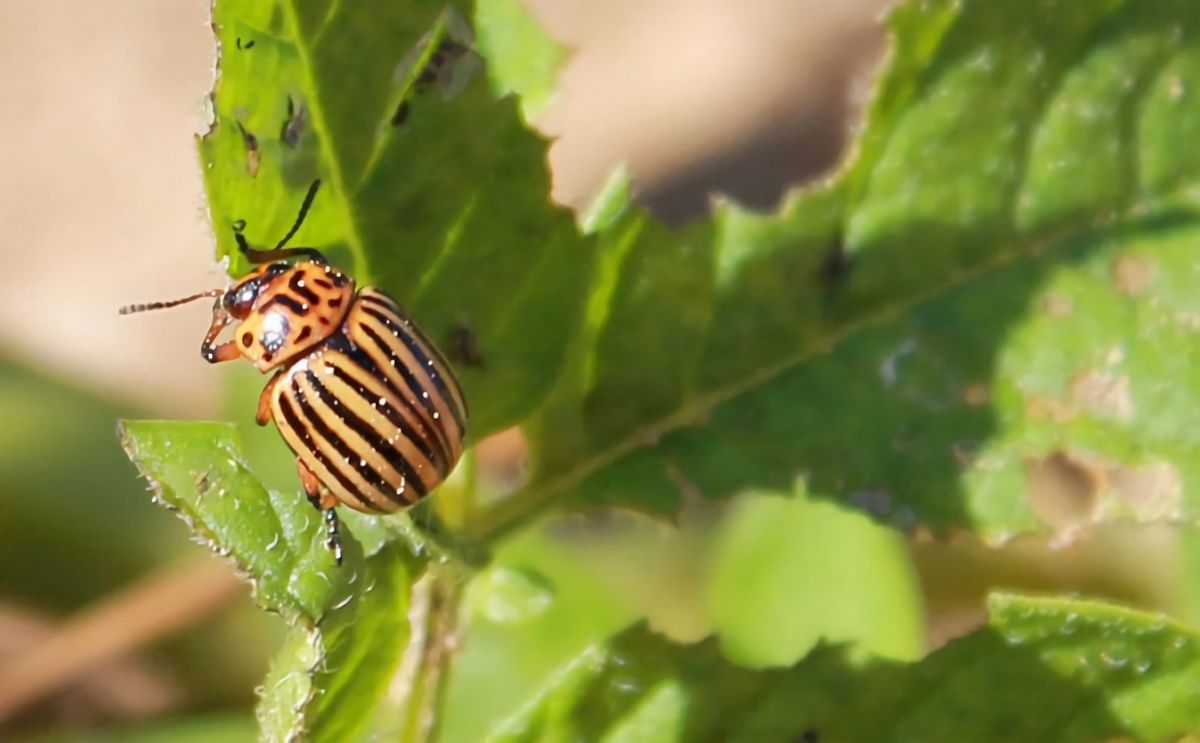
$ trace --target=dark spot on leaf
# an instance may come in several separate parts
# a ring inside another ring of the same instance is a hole
[[[287,100],[287,115],[281,127],[280,139],[284,145],[290,148],[294,148],[298,145],[306,125],[307,113],[302,101],[298,105],[290,95]]]
[[[204,495],[210,489],[211,485],[207,473],[201,476],[196,483],[196,490],[199,495]]]
[[[797,743],[819,743],[820,738],[816,729],[812,728],[807,728],[795,739]]]
[[[874,518],[882,520],[892,513],[893,507],[892,496],[886,489],[880,488],[859,490],[848,495],[848,501],[853,507],[865,512]]]
[[[971,406],[980,406],[985,405],[991,402],[991,390],[987,383],[980,382],[967,384],[962,391],[962,399],[965,404]]]
[[[408,100],[406,99],[401,101],[390,120],[391,126],[399,126],[407,120],[410,109]]]
[[[241,37],[237,37],[236,41],[236,45],[239,50],[248,50],[254,47],[255,43],[255,40],[250,40],[247,42],[243,43]]]
[[[1139,256],[1127,253],[1119,256],[1111,263],[1110,271],[1113,282],[1122,293],[1132,297],[1142,294],[1155,278],[1156,268],[1154,264]]]
[[[233,222],[233,230],[236,232],[244,232],[246,225],[246,221],[243,219],[238,219]]]
[[[470,77],[473,71],[470,58],[472,51],[469,47],[452,39],[446,38],[441,41],[417,77],[413,88],[419,93],[424,93],[435,87],[440,87],[447,97],[453,97],[462,86]]]
[[[246,151],[246,165],[247,173],[252,177],[256,176],[261,163],[259,151],[259,145],[256,136],[245,128],[241,121],[237,121],[237,126],[241,135]]]
[[[1104,461],[1079,453],[1058,450],[1041,459],[1026,460],[1025,467],[1029,484],[1027,494],[1030,508],[1042,522],[1058,530],[1080,526],[1091,521],[1097,513],[1102,497],[1108,486],[1108,474]]]
[[[478,348],[478,340],[474,332],[467,325],[459,324],[452,330],[450,341],[447,347],[449,358],[471,368],[484,368],[484,360]]]
[[[820,284],[828,288],[833,288],[843,283],[848,277],[852,267],[852,260],[845,250],[845,246],[839,236],[828,249],[816,272],[816,278]]]

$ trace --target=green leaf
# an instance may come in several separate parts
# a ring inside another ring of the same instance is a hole
[[[375,284],[394,294],[436,343],[450,351],[472,406],[471,434],[480,436],[521,420],[537,406],[562,365],[569,336],[581,312],[592,249],[565,210],[549,205],[545,141],[525,127],[515,98],[498,99],[493,92],[516,88],[532,95],[537,71],[553,65],[557,51],[545,44],[534,54],[525,42],[531,30],[512,26],[502,11],[488,28],[488,43],[509,44],[522,52],[502,68],[516,80],[504,85],[486,79],[473,52],[463,13],[444,3],[425,0],[370,8],[317,0],[279,0],[271,3],[219,0],[215,6],[215,26],[222,48],[219,84],[213,96],[214,126],[199,143],[220,255],[237,255],[231,227],[243,218],[252,244],[270,244],[287,232],[308,184],[319,175],[325,185],[294,244],[317,246],[351,270],[361,284]],[[440,49],[448,63],[431,62]]]
[[[283,648],[278,652],[262,690],[259,718],[264,734],[280,741],[302,733],[310,740],[347,740],[363,731],[373,707],[381,699],[399,663],[410,632],[407,610],[411,585],[422,562],[395,542],[367,558],[349,530],[343,530],[345,561],[339,567],[324,545],[324,522],[299,491],[283,494],[266,490],[246,467],[234,427],[224,424],[126,420],[121,426],[122,444],[164,505],[175,510],[189,524],[195,535],[220,554],[231,556],[252,584],[258,604],[279,614],[293,626]]]
[[[848,512],[828,503],[811,501],[802,490],[793,497],[754,493],[735,500],[730,512],[720,525],[712,555],[713,573],[708,589],[710,609],[723,652],[733,661],[747,666],[792,665],[821,642],[854,642],[878,656],[908,660],[920,656],[924,645],[924,615],[919,583],[903,540],[895,531],[873,523],[863,515]]]
[[[357,739],[369,730],[372,711],[383,698],[399,666],[411,630],[407,611],[412,578],[411,567],[395,548],[388,548],[368,560],[358,580],[363,586],[349,602],[331,608],[317,627],[295,626],[273,661],[263,687],[258,712],[261,732],[266,740],[287,740],[298,736],[314,741],[343,741]]]
[[[590,646],[601,641],[636,619],[625,595],[616,592],[582,562],[568,545],[542,530],[530,530],[499,546],[491,568],[477,576],[468,587],[464,605],[463,632],[465,641],[455,660],[447,691],[439,740],[449,743],[478,743],[492,726],[508,717],[545,684],[549,675]],[[554,586],[549,603],[543,603],[545,585]],[[515,592],[511,573],[518,573],[523,579]]]
[[[177,512],[198,538],[220,554],[231,556],[250,579],[259,605],[282,615],[288,622],[318,622],[329,607],[351,599],[357,591],[352,580],[361,569],[363,558],[358,543],[345,533],[346,560],[341,569],[335,564],[331,552],[324,547],[325,529],[319,514],[298,491],[282,494],[265,490],[244,462],[236,429],[228,424],[163,421],[123,421],[119,431],[124,448],[163,504]]]
[[[1194,260],[1200,159],[1176,145],[1200,136],[1200,6],[1179,0],[1073,3],[1034,0],[997,4],[939,1],[902,3],[890,16],[894,44],[852,159],[831,181],[794,193],[775,214],[756,215],[729,203],[717,203],[711,223],[672,230],[608,194],[588,305],[569,363],[545,406],[528,426],[536,468],[529,485],[481,521],[494,536],[514,527],[547,504],[617,503],[660,514],[674,514],[684,491],[719,499],[745,490],[786,491],[800,475],[814,495],[848,501],[903,529],[971,527],[991,540],[1038,529],[1072,530],[1100,519],[1192,519],[1200,509],[1193,483],[1199,476],[1195,327],[1200,316],[1200,274]]]
[[[865,660],[836,647],[824,647],[791,669],[755,672],[728,664],[711,641],[692,647],[674,646],[638,626],[587,652],[562,671],[535,701],[493,733],[492,740],[514,741],[589,740],[730,741],[986,740],[993,741],[1087,741],[1122,736],[1156,740],[1200,729],[1200,641],[1195,632],[1158,617],[1100,603],[1075,600],[994,596],[989,627],[943,648],[917,664]]]
[[[217,740],[227,743],[252,743],[258,739],[253,718],[245,714],[225,714],[175,718],[165,721],[155,721],[148,724],[136,724],[115,729],[73,731],[69,734],[57,733],[22,735],[20,739],[26,743],[62,743],[68,740],[74,743],[206,743]]]

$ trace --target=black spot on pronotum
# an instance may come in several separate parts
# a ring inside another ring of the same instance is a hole
[[[297,103],[290,95],[287,100],[287,114],[280,131],[280,139],[284,145],[290,148],[294,148],[298,145],[306,124],[307,113],[303,103]]]
[[[484,368],[484,360],[479,350],[477,337],[471,329],[463,324],[459,324],[453,329],[447,349],[448,354],[451,359],[471,368]]]
[[[304,301],[310,304],[317,304],[320,297],[305,285],[303,274],[298,273],[293,275],[289,282],[289,288],[299,296]]]
[[[252,345],[253,339],[252,334],[246,331],[241,337],[241,342],[243,346],[248,348]]]
[[[263,304],[261,310],[265,310],[276,305],[282,305],[296,315],[302,316],[308,313],[308,307],[292,297],[282,293],[277,293],[272,296]]]
[[[302,327],[298,334],[296,338],[296,342],[302,342],[306,340],[311,335],[312,331],[312,327],[307,325]]]
[[[336,296],[329,299],[328,303],[331,308],[337,308],[341,306],[343,299],[341,296]]]
[[[390,120],[390,124],[393,126],[401,126],[407,119],[409,114],[410,108],[408,100],[406,99],[400,102]]]
[[[236,41],[236,45],[239,50],[248,50],[254,47],[256,42],[252,39],[244,43],[241,37],[237,37]]]

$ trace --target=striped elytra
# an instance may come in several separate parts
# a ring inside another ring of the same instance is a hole
[[[411,504],[434,489],[447,476],[461,455],[466,418],[465,404],[457,383],[445,360],[402,313],[390,296],[368,287],[355,296],[337,333],[277,374],[269,387],[271,415],[292,451],[342,503],[364,512],[391,512]]]
[[[335,507],[340,503],[367,513],[390,513],[409,506],[436,488],[450,474],[462,454],[468,410],[460,386],[445,358],[387,294],[370,286],[356,291],[354,280],[330,265],[317,249],[283,247],[304,220],[320,182],[310,188],[293,228],[272,250],[251,249],[238,228],[235,234],[240,250],[258,268],[226,289],[203,292],[183,299],[124,307],[122,314],[169,307],[204,297],[214,297],[213,320],[201,346],[201,356],[213,364],[244,357],[263,373],[275,372],[260,396],[256,419],[261,426],[273,421],[297,459],[297,469],[306,496],[325,516],[327,543],[339,564],[342,558]],[[232,340],[215,343],[222,330],[236,322]]]

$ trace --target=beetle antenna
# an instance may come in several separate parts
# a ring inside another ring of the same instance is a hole
[[[312,183],[309,188],[302,203],[294,224],[285,236],[275,245],[275,249],[283,248],[301,227],[314,200],[321,183],[320,179],[316,179]]]
[[[214,289],[195,294],[179,299],[146,303],[132,304],[124,306],[119,309],[119,314],[124,315],[169,308],[194,301],[201,298],[208,297],[219,297],[226,291],[222,289]]]

